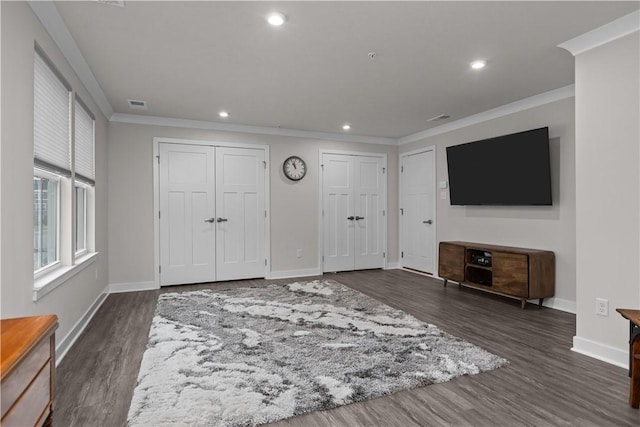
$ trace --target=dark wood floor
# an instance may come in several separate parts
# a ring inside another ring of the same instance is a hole
[[[281,421],[278,426],[423,426],[431,425],[482,426],[640,426],[640,411],[628,407],[628,382],[627,371],[570,351],[575,328],[575,315],[531,305],[521,311],[519,302],[452,285],[444,289],[440,281],[401,270],[367,271],[325,275],[394,307],[403,310],[452,334],[465,339],[509,360],[510,366],[482,374],[457,378],[449,382],[401,392],[388,396]],[[141,359],[145,348],[158,294],[162,292],[210,288],[222,289],[241,286],[258,286],[290,280],[256,280],[165,288],[163,290],[110,295],[57,369],[54,426],[124,426]]]

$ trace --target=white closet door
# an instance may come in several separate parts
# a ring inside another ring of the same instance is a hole
[[[261,277],[265,277],[265,225],[266,221],[265,208],[265,158],[263,150],[219,147],[216,150],[216,166],[217,250],[217,280],[226,280]]]
[[[354,270],[354,235],[355,223],[354,200],[354,186],[353,182],[354,172],[354,158],[350,156],[329,154],[324,154],[322,164],[323,207],[324,211],[323,230],[324,265],[323,270],[328,272]]]
[[[384,206],[384,159],[376,157],[355,156],[354,161],[354,180],[355,206],[355,252],[354,269],[382,268],[384,264],[383,252],[384,244],[384,218],[383,214]]]
[[[161,266],[160,285],[166,285],[214,281],[216,276],[215,255],[215,224],[211,221],[215,214],[215,192],[214,151],[212,147],[162,143],[159,146],[160,161],[159,166],[160,191],[159,198],[161,215],[160,220],[160,254]]]
[[[434,208],[433,204],[435,187],[434,176],[434,152],[430,150],[415,154],[404,156],[402,164],[403,168],[402,184],[403,188],[403,200],[401,205],[403,210],[401,217],[403,238],[402,259],[402,266],[429,273],[434,273],[434,245],[435,233]]]

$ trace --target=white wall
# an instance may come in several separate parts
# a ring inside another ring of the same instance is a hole
[[[213,141],[261,144],[270,146],[271,236],[271,270],[275,273],[290,271],[318,269],[318,157],[320,148],[367,152],[388,153],[388,262],[398,262],[397,235],[397,147],[377,144],[345,143],[290,137],[221,132],[205,130],[118,123],[110,122],[109,127],[108,160],[109,200],[108,212],[109,224],[109,279],[111,284],[131,284],[152,282],[154,278],[153,245],[153,182],[152,178],[153,158],[153,137],[165,137]],[[304,179],[294,184],[282,175],[282,162],[291,155],[298,155],[304,159],[308,167],[308,173]],[[298,259],[296,255],[296,249],[302,249],[303,257]]]
[[[57,314],[61,323],[57,333],[57,342],[61,343],[87,310],[102,293],[107,284],[107,229],[106,210],[107,200],[106,177],[106,121],[60,52],[25,2],[1,2],[2,104],[2,151],[0,177],[2,198],[0,230],[2,234],[1,245],[1,263],[3,267],[0,276],[2,299],[0,307],[2,318],[16,317],[43,314]],[[96,262],[36,302],[32,301],[33,277],[33,220],[32,216],[33,190],[33,98],[34,42],[38,43],[71,85],[79,94],[96,116],[96,247],[99,254]]]
[[[640,54],[639,31],[576,56],[576,126],[577,262],[577,330],[573,349],[627,366],[628,323],[615,312],[615,308],[640,308],[640,226],[640,132],[639,128],[640,106]],[[595,297],[609,299],[609,317],[603,317],[595,314]]]
[[[447,195],[447,200],[440,199],[440,189],[437,193],[437,241],[457,240],[550,250],[556,255],[556,285],[555,298],[544,304],[571,311],[575,308],[576,289],[575,266],[575,171],[574,101],[573,97],[560,101],[501,117],[401,146],[400,153],[435,144],[437,153],[436,169],[437,181],[448,181],[446,158],[446,147],[476,140],[547,126],[549,127],[550,139],[553,205],[549,207],[542,206],[528,207],[495,207],[483,206],[475,207],[451,206]]]

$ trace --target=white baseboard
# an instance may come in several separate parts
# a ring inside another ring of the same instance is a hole
[[[109,293],[119,293],[140,291],[155,290],[160,288],[152,281],[144,281],[146,282],[141,282],[119,283],[109,284]]]
[[[69,350],[84,330],[97,311],[106,299],[109,293],[109,287],[107,286],[100,294],[69,332],[59,343],[56,347],[56,366],[58,366]]]
[[[270,279],[274,279],[293,278],[300,277],[319,276],[323,274],[319,268],[315,268],[311,269],[290,270],[276,271],[272,271],[270,275]]]
[[[576,303],[577,302],[573,301],[554,297],[543,300],[543,306],[546,307],[574,314],[576,314]]]
[[[400,269],[407,272],[415,274],[440,280],[445,280],[434,274],[420,271],[400,266],[399,269]]]
[[[628,370],[628,350],[616,348],[611,346],[576,336],[573,336],[573,346],[571,350],[576,352],[614,365]]]
[[[389,262],[388,264],[387,262],[387,267],[384,269],[388,270],[395,269],[400,269],[402,268],[400,263],[398,262]]]

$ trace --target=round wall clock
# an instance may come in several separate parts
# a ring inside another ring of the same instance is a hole
[[[284,161],[283,168],[284,173],[287,178],[293,181],[298,181],[305,177],[307,171],[305,162],[301,158],[297,156],[290,156]]]

